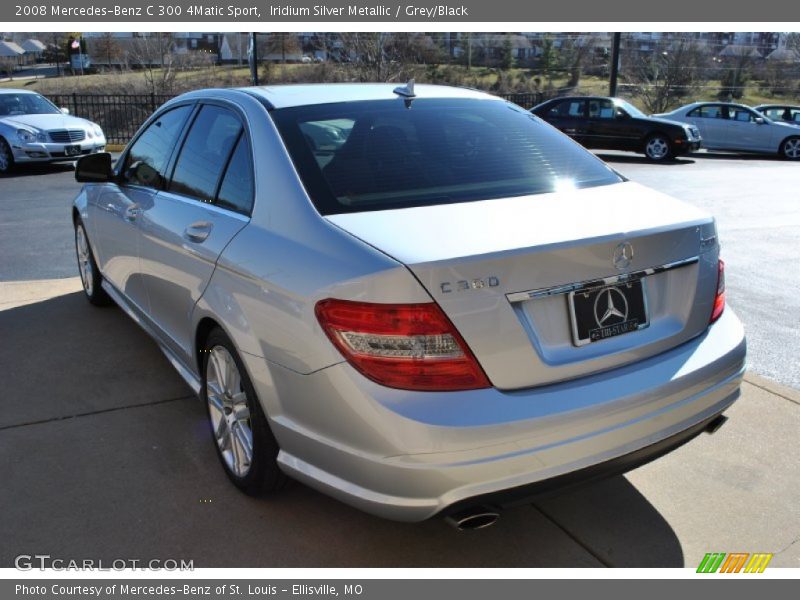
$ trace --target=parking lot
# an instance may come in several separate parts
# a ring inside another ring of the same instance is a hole
[[[558,566],[695,567],[706,552],[773,552],[772,566],[800,566],[800,436],[800,287],[796,257],[800,248],[800,165],[779,160],[701,153],[666,164],[652,164],[633,154],[604,153],[600,156],[627,177],[710,210],[716,216],[726,265],[729,305],[741,316],[748,334],[750,368],[741,399],[728,411],[729,421],[715,436],[704,435],[677,451],[627,475],[507,511],[492,529],[460,533],[439,520],[418,524],[395,523],[368,516],[296,483],[269,499],[251,499],[234,490],[218,464],[205,419],[205,411],[149,338],[118,309],[93,309],[82,297],[74,257],[69,204],[79,188],[68,165],[28,168],[0,181],[0,358],[5,403],[0,419],[0,566],[12,566],[15,555],[39,553],[66,558],[192,558],[197,566],[419,566]]]

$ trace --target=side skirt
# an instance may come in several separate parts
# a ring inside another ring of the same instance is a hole
[[[155,332],[146,321],[139,316],[129,304],[123,295],[116,290],[105,278],[102,282],[102,287],[121,309],[145,331],[158,345],[162,352],[178,373],[195,393],[199,396],[202,385],[200,378],[189,368],[167,347],[161,343]]]

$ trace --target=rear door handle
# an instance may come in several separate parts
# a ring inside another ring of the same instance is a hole
[[[124,218],[129,221],[135,221],[142,212],[140,206],[137,204],[131,204],[125,209],[124,214]]]
[[[202,243],[207,239],[213,227],[213,223],[206,221],[198,221],[188,226],[184,231],[183,236],[190,241],[197,243]]]

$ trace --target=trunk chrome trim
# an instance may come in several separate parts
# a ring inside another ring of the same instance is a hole
[[[699,262],[699,256],[695,256],[662,265],[622,274],[581,282],[506,294],[507,299],[512,303],[523,302],[532,299],[575,292],[603,286],[612,285],[629,281],[664,272]]]

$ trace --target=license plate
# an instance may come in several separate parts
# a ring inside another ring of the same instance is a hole
[[[649,322],[644,285],[642,279],[628,282],[569,293],[568,300],[571,320],[573,343],[578,346],[600,341],[647,327]]]
[[[81,149],[80,145],[68,145],[64,147],[66,157],[67,156],[74,156],[80,154],[81,150]]]

